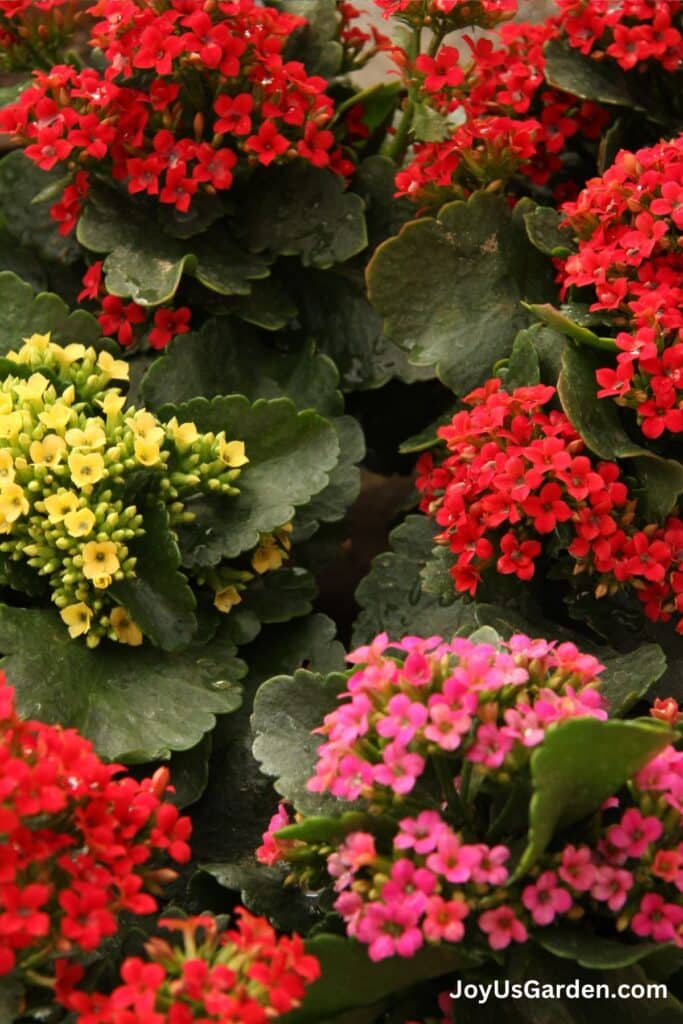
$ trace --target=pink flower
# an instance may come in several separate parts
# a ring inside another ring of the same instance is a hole
[[[596,879],[591,889],[591,894],[593,898],[601,902],[606,902],[608,907],[613,911],[619,911],[623,906],[633,885],[633,874],[626,870],[606,865],[596,869]]]
[[[373,780],[373,771],[370,765],[354,754],[348,754],[341,758],[337,767],[337,774],[330,787],[332,794],[339,798],[351,801],[355,800],[363,794],[364,790],[371,788]]]
[[[431,853],[427,858],[427,865],[432,871],[445,877],[449,882],[456,883],[466,882],[471,878],[474,867],[478,864],[481,858],[481,851],[479,847],[474,845],[462,845],[458,836],[450,832],[440,835],[436,852]]]
[[[423,935],[417,924],[418,916],[406,905],[387,906],[379,902],[371,902],[366,905],[362,916],[357,925],[356,936],[360,941],[369,944],[368,952],[370,959],[376,962],[395,955],[410,957],[423,945]]]
[[[436,696],[430,699],[429,714],[430,723],[424,730],[425,738],[435,743],[442,749],[453,752],[460,744],[462,735],[470,729],[471,719],[468,714],[460,710],[454,710]]]
[[[608,842],[629,857],[638,858],[642,857],[651,842],[655,841],[661,836],[663,829],[661,821],[653,816],[643,817],[638,809],[633,808],[626,811],[621,820],[620,824],[611,826],[608,830],[607,835]]]
[[[472,868],[472,880],[477,883],[483,883],[496,886],[504,884],[508,876],[508,870],[502,865],[509,859],[510,851],[506,846],[500,845],[490,848],[483,844],[479,844],[480,858],[479,863]]]
[[[400,830],[394,841],[394,847],[399,850],[414,849],[417,854],[429,853],[437,847],[440,835],[450,830],[436,811],[423,811],[415,819],[409,818],[402,819],[399,823]]]
[[[584,892],[590,889],[596,880],[596,869],[592,862],[592,852],[587,846],[577,848],[569,844],[563,851],[561,865],[557,871],[562,880],[576,891]]]
[[[480,915],[478,922],[480,928],[487,936],[490,947],[495,950],[503,950],[513,941],[521,943],[526,941],[528,936],[527,929],[516,916],[512,908],[504,905],[493,910],[487,911]]]
[[[432,895],[436,887],[436,879],[433,873],[425,868],[416,868],[413,862],[403,857],[392,865],[390,880],[383,885],[381,893],[382,899],[388,906],[395,905],[408,906],[413,913],[422,914],[427,904],[427,898]]]
[[[640,937],[649,937],[656,942],[665,942],[672,941],[676,934],[676,930],[683,920],[683,908],[674,904],[666,903],[661,895],[650,893],[642,898],[639,912],[634,915],[631,922],[631,930]]]
[[[493,723],[487,723],[480,726],[477,731],[475,743],[469,748],[466,754],[467,759],[476,762],[481,763],[490,768],[495,768],[500,766],[513,745],[513,739],[507,735]]]
[[[413,701],[404,694],[397,694],[391,698],[388,704],[386,717],[381,719],[377,725],[377,733],[385,738],[393,738],[397,744],[404,746],[410,743],[416,733],[424,724],[427,718],[427,710],[424,705]]]
[[[331,854],[327,860],[327,868],[330,875],[336,879],[335,889],[339,891],[351,885],[355,874],[361,868],[372,864],[376,858],[375,839],[370,833],[356,832],[348,835],[337,851]]]
[[[405,795],[411,791],[424,768],[425,761],[420,755],[408,752],[406,748],[397,743],[391,743],[382,751],[383,763],[374,766],[373,773],[374,781],[391,788],[396,794]]]
[[[433,896],[427,902],[425,917],[422,923],[422,928],[425,936],[429,941],[436,942],[442,941],[453,942],[460,942],[464,936],[465,928],[462,922],[469,912],[469,908],[465,900],[455,899],[447,901],[439,896]]]
[[[530,912],[535,923],[542,926],[548,925],[555,919],[556,915],[568,912],[572,905],[572,898],[566,890],[557,885],[557,875],[552,871],[546,871],[540,875],[536,883],[526,886],[522,893],[522,901],[524,905]]]

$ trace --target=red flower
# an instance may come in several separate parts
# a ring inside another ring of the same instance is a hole
[[[192,314],[188,307],[179,307],[178,309],[160,308],[155,311],[154,318],[154,326],[149,334],[149,342],[151,347],[155,349],[163,349],[174,336],[186,333],[190,330],[189,323]]]
[[[98,316],[98,320],[104,334],[108,336],[116,337],[120,344],[126,347],[132,343],[133,337],[133,326],[145,322],[146,318],[146,313],[144,309],[133,302],[125,304],[121,299],[115,296],[107,295],[102,302],[102,313]]]
[[[257,154],[258,160],[262,165],[267,166],[280,156],[286,152],[289,147],[289,141],[279,133],[274,121],[266,121],[260,127],[257,135],[252,135],[246,140],[245,148]]]

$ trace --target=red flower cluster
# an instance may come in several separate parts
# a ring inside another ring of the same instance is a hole
[[[425,5],[422,0],[375,0],[377,6],[381,8],[385,17],[395,16],[410,23],[421,23],[426,15],[430,18],[430,24],[443,27],[443,31],[451,31],[468,26],[477,26],[490,29],[498,24],[515,16],[518,8],[518,0],[431,0]]]
[[[463,120],[443,142],[417,144],[412,161],[396,176],[397,193],[422,201],[435,199],[443,201],[456,185],[472,188],[497,180],[507,181],[517,172],[528,177],[534,184],[543,185],[560,169],[567,140],[575,135],[597,140],[609,116],[603,108],[545,85],[543,75],[545,63],[543,45],[557,34],[552,21],[543,25],[517,24],[505,25],[499,30],[500,48],[489,39],[474,40],[464,37],[472,59],[463,67],[456,47],[443,46],[434,58],[424,55],[416,59],[414,72],[420,76],[423,99],[447,118],[456,114]]]
[[[108,62],[104,72],[61,65],[36,74],[36,81],[15,104],[0,113],[0,127],[26,146],[26,154],[44,171],[66,161],[80,173],[52,212],[68,231],[74,226],[87,185],[87,171],[109,165],[113,179],[125,182],[130,194],[145,193],[185,213],[196,193],[230,189],[238,160],[264,165],[299,157],[319,167],[329,166],[343,174],[350,169],[328,127],[334,111],[324,78],[309,76],[301,62],[283,60],[283,46],[304,20],[246,0],[206,5],[199,0],[175,0],[155,4],[99,0],[86,11],[95,20],[91,43],[102,49]]]
[[[683,16],[683,5],[680,0],[556,0],[560,9],[559,23],[567,40],[571,46],[596,59],[612,58],[625,70],[643,70],[649,61],[654,61],[670,72],[679,70],[683,56],[683,35],[680,30]]]
[[[154,938],[145,945],[149,959],[128,957],[121,967],[121,983],[108,995],[86,993],[75,988],[84,973],[62,961],[58,965],[57,998],[66,1008],[77,1013],[77,1024],[182,1024],[220,1022],[224,1024],[263,1024],[299,1006],[306,987],[320,975],[320,968],[316,958],[305,953],[300,936],[278,938],[268,922],[239,908],[236,928],[220,934],[215,919],[207,915],[186,919],[161,919],[159,925],[182,933],[184,948],[177,948],[161,938]]]
[[[81,5],[77,0],[0,0],[0,68],[10,71],[27,70],[39,66],[50,66],[60,49],[72,36],[76,25],[82,16]]]
[[[457,556],[451,570],[456,589],[474,596],[485,572],[495,567],[497,572],[530,581],[545,543],[553,537],[572,559],[570,574],[588,574],[595,577],[595,594],[599,597],[625,587],[634,589],[650,619],[667,621],[673,612],[683,615],[683,522],[671,516],[661,528],[653,524],[639,528],[635,521],[635,501],[630,499],[616,462],[594,462],[567,417],[560,411],[543,412],[542,406],[554,395],[554,388],[541,385],[517,389],[510,394],[500,390],[500,380],[493,379],[464,399],[473,408],[456,413],[450,425],[440,428],[438,434],[446,441],[450,455],[438,466],[428,453],[419,459],[417,487],[423,494],[420,507],[444,529],[436,538]],[[678,619],[677,630],[683,633],[683,618]]]
[[[22,966],[28,960],[36,968],[76,947],[86,951],[95,949],[103,939],[115,933],[119,910],[145,915],[157,909],[151,892],[176,875],[172,870],[151,866],[154,853],[163,853],[181,863],[189,860],[190,821],[171,804],[161,801],[170,776],[166,768],[159,769],[152,778],[139,782],[128,776],[117,778],[121,766],[102,764],[89,743],[73,730],[20,719],[15,712],[13,690],[4,684],[4,674],[0,680],[0,838],[3,852],[0,861],[0,976]]]
[[[654,439],[666,432],[683,432],[683,248],[680,241],[683,224],[683,137],[632,153],[623,150],[602,177],[591,180],[575,201],[562,207],[568,222],[579,238],[578,253],[567,258],[560,276],[565,290],[571,285],[594,287],[597,298],[590,309],[610,311],[616,326],[627,326],[616,335],[617,367],[598,370],[599,397],[612,397],[620,404],[635,409],[644,435]]]

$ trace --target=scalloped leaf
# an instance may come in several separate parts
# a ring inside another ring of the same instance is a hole
[[[523,215],[527,234],[532,244],[544,254],[553,257],[566,257],[576,250],[576,243],[572,230],[561,226],[563,218],[562,214],[553,207],[532,204],[528,199],[526,211]]]
[[[246,231],[250,249],[256,253],[267,251],[281,255],[298,256],[303,265],[324,269],[346,261],[367,247],[367,239],[363,202],[359,196],[344,191],[342,180],[332,172],[299,162],[285,166],[269,168],[267,172],[255,176],[251,183],[245,211]]]
[[[36,294],[31,286],[9,271],[2,271],[0,275],[0,354],[4,355],[9,351],[21,346],[22,338],[35,333],[50,333],[53,340],[61,343],[78,342],[99,347],[111,347],[112,343],[102,337],[101,329],[96,319],[84,310],[78,309],[72,313],[60,297],[52,293]]]
[[[380,244],[367,268],[367,282],[371,302],[385,319],[385,330],[389,337],[408,351],[411,362],[420,365],[435,365],[438,377],[458,394],[465,394],[489,376],[493,364],[509,355],[516,332],[526,325],[527,318],[519,303],[523,299],[543,300],[550,292],[549,264],[527,239],[521,213],[511,213],[503,197],[476,191],[467,202],[455,201],[443,207],[436,218],[421,218],[405,225],[398,236]]]
[[[642,111],[644,108],[638,104],[627,77],[617,64],[611,60],[597,61],[559,40],[550,40],[545,47],[545,79],[557,88],[581,98]]]
[[[356,592],[356,600],[361,609],[353,629],[352,641],[354,645],[368,643],[378,633],[385,631],[396,640],[406,633],[425,636],[436,634],[450,637],[467,625],[474,627],[476,623],[474,605],[455,600],[447,605],[441,604],[438,598],[423,591],[422,571],[431,559],[434,543],[435,527],[426,516],[411,515],[391,533],[389,539],[392,549],[375,557],[370,572],[361,582]]]
[[[305,18],[306,22],[296,34],[293,56],[304,63],[309,73],[332,77],[340,72],[343,59],[343,49],[338,39],[340,16],[336,0],[280,0],[275,6],[291,14]]]
[[[257,545],[260,533],[268,532],[292,519],[297,507],[305,504],[328,484],[330,472],[336,464],[339,456],[339,443],[333,426],[311,409],[299,412],[289,399],[258,400],[252,404],[244,396],[232,395],[211,399],[198,398],[184,404],[163,406],[159,414],[163,420],[176,415],[181,422],[190,420],[203,432],[225,431],[227,438],[244,440],[249,463],[241,472],[238,483],[240,494],[226,499],[209,497],[188,501],[187,508],[195,513],[196,521],[178,529],[184,567],[203,567],[215,565],[223,558],[233,558]]]
[[[167,758],[171,751],[192,749],[215,725],[216,716],[234,711],[242,703],[239,681],[247,671],[244,662],[236,656],[236,622],[226,618],[211,641],[181,654],[168,654],[147,646],[135,648],[104,642],[94,652],[81,642],[72,640],[56,611],[0,607],[0,662],[16,691],[20,714],[75,728],[92,741],[99,755],[109,760],[137,763]],[[259,627],[254,617],[241,619],[242,641],[253,638]]]
[[[652,719],[600,721],[592,718],[576,718],[557,723],[530,757],[533,791],[529,809],[529,828],[527,845],[515,872],[515,877],[520,877],[529,870],[543,853],[556,831],[580,820],[597,810],[606,798],[611,796],[661,750],[675,739],[675,734],[661,723]]]
[[[63,187],[67,182],[63,180],[63,170],[46,172],[37,167],[20,149],[9,152],[0,161],[0,211],[6,229],[20,244],[35,249],[44,259],[65,264],[73,263],[80,257],[80,250],[73,236],[60,236],[56,222],[50,216],[51,201],[33,201],[51,185],[57,185],[53,202],[58,199]]]
[[[169,514],[163,502],[150,502],[142,509],[145,534],[130,545],[130,554],[136,557],[135,578],[117,583],[110,588],[112,596],[124,606],[142,631],[156,646],[170,652],[180,650],[191,642],[197,630],[196,599],[187,579],[180,570],[180,551],[169,525]]]

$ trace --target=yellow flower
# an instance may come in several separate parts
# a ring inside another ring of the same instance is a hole
[[[68,627],[69,634],[72,639],[76,638],[88,632],[90,626],[92,615],[91,609],[84,602],[80,602],[68,606],[61,610],[60,616],[64,622]]]
[[[31,356],[46,353],[50,345],[50,332],[44,334],[34,334],[29,337],[23,339],[24,345],[19,354],[20,358],[23,353],[27,357],[21,361],[28,361]]]
[[[73,416],[73,412],[71,408],[60,399],[55,404],[41,412],[39,416],[40,421],[49,429],[54,430],[60,433],[64,431]]]
[[[66,444],[63,438],[55,434],[49,434],[41,441],[35,441],[31,443],[29,450],[30,457],[35,464],[43,464],[47,466],[55,466],[59,464],[66,448]]]
[[[71,428],[66,431],[65,438],[68,445],[73,448],[84,447],[93,449],[105,446],[107,442],[106,435],[101,425],[101,421],[92,418],[87,421],[85,430],[78,428]]]
[[[77,487],[84,487],[98,482],[103,477],[105,468],[102,456],[97,453],[83,454],[76,451],[69,454],[68,463],[73,481]]]
[[[245,444],[241,441],[235,441],[227,442],[221,438],[219,449],[219,458],[227,465],[231,468],[237,468],[242,466],[250,461],[246,456],[245,451]]]
[[[97,360],[97,364],[103,372],[107,374],[112,379],[127,381],[129,378],[129,366],[127,362],[123,360],[117,360],[108,351],[101,351]]]
[[[54,346],[53,351],[59,362],[68,365],[75,361],[85,358],[86,354],[86,350],[85,346],[79,343],[71,343],[64,347]]]
[[[23,417],[20,411],[15,411],[4,414],[0,414],[0,438],[10,440],[14,440],[22,430],[23,424]]]
[[[103,573],[93,577],[92,582],[94,586],[98,589],[105,589],[109,587],[112,581],[111,575]]]
[[[110,577],[118,570],[120,565],[117,553],[117,545],[110,541],[99,542],[91,541],[84,545],[82,550],[83,562],[83,574],[88,579],[94,580],[105,575]]]
[[[165,431],[159,424],[155,416],[147,411],[142,410],[137,412],[134,416],[127,418],[126,422],[130,427],[136,437],[150,442],[160,444],[165,435]]]
[[[78,507],[78,499],[74,492],[62,490],[56,494],[51,495],[44,500],[45,507],[47,512],[50,523],[57,523],[63,520]]]
[[[217,609],[224,613],[228,613],[233,606],[242,602],[242,598],[235,586],[230,585],[217,592],[214,599],[214,604]]]
[[[190,446],[197,441],[200,436],[195,424],[189,421],[179,424],[176,417],[168,421],[167,426],[176,445],[182,450]]]
[[[44,393],[50,382],[43,374],[36,372],[26,381],[19,385],[15,385],[15,390],[19,391],[21,386],[21,394],[24,399],[28,401],[34,401],[40,399]]]
[[[121,395],[119,389],[108,389],[104,394],[104,398],[98,402],[106,416],[115,416],[121,411],[126,401],[125,396]]]
[[[9,393],[5,391],[0,392],[0,415],[3,415],[12,411],[14,405],[13,396]]]
[[[15,478],[14,461],[9,450],[5,449],[0,449],[0,487],[12,482]]]
[[[5,523],[14,523],[22,514],[26,514],[29,510],[29,503],[25,496],[22,487],[15,483],[8,483],[0,492],[0,516]]]
[[[64,524],[70,536],[75,538],[79,538],[85,536],[91,532],[96,522],[96,518],[93,512],[88,508],[79,509],[75,508],[67,513],[64,517]]]
[[[268,571],[280,568],[283,563],[285,558],[285,554],[277,543],[274,537],[270,535],[264,535],[252,556],[251,562],[252,566],[257,573],[262,574]]]
[[[118,640],[123,643],[133,646],[140,646],[143,641],[143,635],[140,629],[133,621],[125,608],[118,606],[111,611],[110,621]]]
[[[137,459],[143,466],[153,466],[159,461],[160,453],[158,443],[149,440],[144,438],[136,438],[134,445],[134,451]]]

